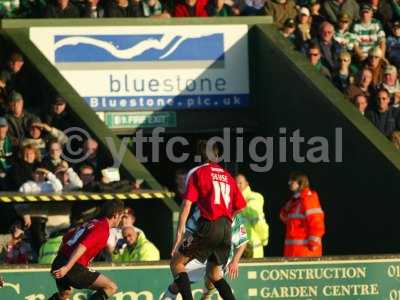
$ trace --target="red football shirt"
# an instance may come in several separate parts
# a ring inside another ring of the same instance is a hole
[[[94,219],[71,231],[66,234],[63,238],[63,242],[60,250],[63,255],[67,258],[69,258],[77,246],[80,244],[84,245],[87,249],[83,255],[76,262],[86,267],[94,257],[106,246],[109,235],[109,224],[106,218],[101,219]]]
[[[232,220],[234,212],[245,207],[246,203],[240,190],[239,190],[235,181],[229,173],[217,164],[207,163],[193,169],[188,173],[186,184],[186,192],[184,198],[185,199],[197,204],[199,208],[202,217],[212,221],[217,219],[220,217],[225,216]]]

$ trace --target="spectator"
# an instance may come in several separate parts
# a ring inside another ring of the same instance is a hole
[[[6,86],[7,90],[9,94],[15,90],[21,92],[27,100],[31,100],[31,87],[29,84],[32,80],[28,76],[28,75],[25,71],[24,65],[25,65],[24,59],[22,55],[17,52],[13,52],[10,56],[7,62],[7,69],[3,71],[5,76],[3,77],[7,79]]]
[[[387,39],[387,56],[390,62],[398,68],[400,67],[400,21],[395,21],[392,27],[391,33],[392,33]]]
[[[107,178],[103,176],[99,182],[95,180],[94,170],[92,166],[88,165],[82,165],[79,170],[79,176],[83,183],[83,190],[87,192],[131,192],[133,189],[132,185],[126,180],[112,182]]]
[[[363,95],[367,98],[368,102],[370,98],[373,94],[372,79],[372,72],[369,68],[364,68],[359,74],[357,82],[354,84],[350,84],[350,85],[346,90],[345,94],[347,95],[348,99],[353,99],[357,96],[359,95]]]
[[[321,63],[321,58],[320,49],[318,45],[318,44],[311,43],[308,50],[308,58],[310,62],[316,69],[320,74],[329,79],[331,79],[331,74],[329,70]]]
[[[400,150],[400,131],[395,131],[392,133],[391,140],[391,141],[396,149],[399,150]]]
[[[105,12],[102,6],[100,5],[99,4],[100,0],[86,0],[84,6],[82,16],[86,18],[102,18],[105,16]],[[62,97],[61,99],[65,101]]]
[[[363,115],[365,115],[366,110],[368,106],[368,101],[365,95],[359,95],[355,97],[354,101],[353,101],[355,106],[359,112]]]
[[[390,138],[393,132],[400,129],[400,124],[399,113],[398,109],[389,106],[390,100],[390,93],[385,89],[380,89],[377,94],[376,98],[377,106],[375,109],[367,111],[366,116],[375,126],[378,130],[382,132],[386,137]]]
[[[298,18],[298,22],[296,32],[296,39],[299,50],[300,49],[308,42],[311,40],[311,19],[309,10],[305,7],[301,7],[299,15]]]
[[[355,53],[360,61],[365,60],[368,56],[369,51],[373,48],[378,47],[382,50],[382,58],[384,55],[386,46],[385,43],[385,33],[380,22],[373,18],[373,11],[371,6],[367,4],[363,4],[361,8],[360,17],[360,22],[355,23],[351,31],[356,35],[358,42],[354,47]]]
[[[356,37],[353,33],[349,31],[350,25],[352,21],[350,17],[345,13],[341,13],[339,16],[339,21],[334,36],[334,40],[340,44],[342,48],[343,49],[348,51],[351,52],[353,51],[354,47],[358,42]]]
[[[311,17],[312,22],[311,27],[311,34],[313,37],[317,35],[319,31],[320,26],[325,20],[326,22],[326,18],[322,15],[320,13],[321,6],[318,0],[310,0],[309,2],[309,6]]]
[[[67,108],[66,100],[62,97],[58,95],[52,105],[52,107],[50,113],[46,115],[44,119],[45,121],[48,125],[64,131],[69,128],[74,124],[71,116]]]
[[[4,115],[6,111],[7,107],[7,103],[9,98],[9,94],[7,88],[7,80],[8,76],[6,71],[1,71],[0,74],[0,115]]]
[[[396,94],[400,93],[400,85],[397,74],[397,70],[395,66],[391,65],[387,65],[384,71],[384,75],[383,80],[378,89],[382,88],[387,90],[390,94],[390,98],[393,99],[395,98],[395,94]]]
[[[387,61],[384,59],[384,55],[382,50],[378,47],[377,47],[370,49],[368,54],[368,58],[365,63],[365,66],[370,69],[371,69],[372,73],[372,85],[375,89],[383,80],[384,76],[384,71],[387,65]]]
[[[28,134],[22,142],[22,147],[29,144],[33,144],[40,152],[42,157],[44,157],[46,153],[46,145],[49,140],[54,139],[58,141],[62,145],[67,143],[68,139],[66,135],[61,131],[44,123],[41,123],[40,118],[34,118],[30,120]],[[45,134],[42,132],[45,131]]]
[[[174,15],[176,17],[206,17],[208,16],[207,7],[208,1],[206,0],[175,0]]]
[[[11,161],[13,154],[14,150],[12,144],[11,139],[8,135],[8,125],[7,121],[4,117],[0,117],[0,191],[4,191],[8,189],[8,175],[11,169],[12,165],[12,161]]]
[[[356,80],[354,80],[355,74],[355,70],[351,68],[351,57],[350,53],[346,51],[342,51],[339,56],[339,67],[335,72],[333,76],[333,83],[341,92],[345,92],[350,85]]]
[[[153,261],[157,261],[160,259],[160,255],[159,251],[155,246],[155,245],[148,240],[142,231],[136,229],[132,226],[122,228],[122,233],[124,240],[126,244],[117,252],[113,254],[112,261],[115,262],[124,262]]]
[[[58,166],[55,172],[55,174],[62,184],[64,192],[68,192],[75,191],[79,190],[83,188],[83,183],[82,181],[76,172],[70,167],[66,161],[62,161]]]
[[[225,0],[210,0],[208,1],[207,10],[207,14],[210,16],[218,16],[222,17],[227,16],[231,16],[233,15],[233,11],[231,6],[227,5],[225,2]]]
[[[281,28],[284,24],[287,19],[295,19],[297,16],[296,3],[292,0],[266,0],[265,5],[265,11],[267,15],[272,16],[275,23],[278,27],[279,28]]]
[[[50,140],[47,146],[48,148],[48,154],[43,160],[40,165],[51,172],[55,173],[55,172],[60,164],[64,162],[62,158],[61,159],[62,153],[62,147],[60,143],[56,140]]]
[[[162,4],[159,0],[142,0],[141,3],[144,18],[145,17],[168,18],[171,17],[169,13],[165,10]]]
[[[127,1],[129,0],[111,0],[110,4],[106,9],[106,16],[109,17],[113,18],[134,17],[142,17],[143,15],[140,5],[140,2],[137,0]]]
[[[282,28],[280,30],[281,34],[287,39],[294,45],[295,45],[296,41],[296,37],[294,33],[296,29],[296,24],[294,20],[292,19],[287,19],[284,24]]]
[[[385,30],[389,30],[390,26],[390,22],[392,21],[393,17],[393,11],[392,6],[391,4],[392,0],[368,0],[367,3],[372,7],[373,13],[374,18],[380,21],[383,26]]]
[[[38,168],[33,172],[32,179],[26,182],[20,187],[19,192],[27,194],[46,193],[61,192],[63,187],[59,179],[51,172],[43,168]]]
[[[9,107],[9,112],[6,116],[7,120],[9,124],[9,134],[12,139],[13,145],[19,145],[23,140],[25,138],[28,131],[30,122],[36,117],[32,114],[31,114],[24,110],[24,101],[22,95],[14,91],[10,94]]]
[[[259,193],[252,191],[245,176],[241,174],[238,174],[235,179],[237,184],[245,199],[247,204],[246,208],[241,213],[242,221],[246,229],[249,241],[244,256],[248,258],[260,258],[264,257],[264,251],[263,247],[268,244],[269,232],[269,227],[265,219],[264,210],[264,197]]]
[[[255,16],[264,15],[265,13],[265,8],[264,10],[265,2],[267,0],[245,0],[243,1],[236,1],[236,3],[241,3],[238,5],[234,5],[234,7],[238,6],[241,7],[239,13],[240,15],[245,16]],[[236,12],[235,15],[237,14]]]
[[[84,142],[83,149],[83,156],[85,159],[80,165],[80,166],[84,165],[88,165],[92,166],[96,176],[96,179],[99,179],[101,176],[100,171],[106,167],[105,163],[105,159],[102,157],[100,157],[99,152],[98,145],[97,141],[91,138],[90,138]]]
[[[107,246],[105,250],[106,258],[107,262],[112,260],[112,254],[114,251],[117,252],[121,249],[124,244],[124,239],[122,233],[122,228],[127,227],[133,227],[135,223],[136,219],[134,211],[132,208],[125,208],[124,211],[123,217],[122,217],[120,226],[116,228],[111,228],[109,238],[107,242]],[[134,228],[140,231],[141,230],[135,227]]]
[[[310,189],[309,182],[307,175],[300,173],[295,173],[290,175],[289,182],[289,188],[293,195],[281,210],[280,214],[280,218],[286,227],[284,251],[284,257],[317,257],[322,255],[322,238],[325,232],[325,228],[324,213],[321,208],[318,194]]]
[[[175,200],[178,205],[181,205],[184,195],[186,188],[186,181],[187,171],[183,169],[178,169],[175,173]]]
[[[35,256],[31,246],[28,242],[24,241],[24,232],[22,224],[20,222],[16,222],[11,228],[11,237],[6,246],[2,249],[0,254],[3,258],[3,262],[7,264],[27,264],[34,261]]]
[[[56,3],[49,3],[46,9],[44,16],[47,18],[79,18],[80,14],[78,8],[72,3],[68,0],[56,0]]]
[[[359,14],[359,9],[360,9],[358,4],[357,1],[353,0],[326,0],[323,4],[324,15],[327,17],[327,21],[333,24],[337,25],[339,20],[339,15],[344,13],[348,15],[350,18],[354,20],[358,18]]]
[[[19,158],[14,162],[10,172],[10,184],[13,188],[13,190],[18,190],[26,181],[31,180],[34,171],[39,167],[40,159],[40,153],[36,147],[32,145],[26,145],[21,148]]]
[[[314,43],[317,43],[320,49],[321,59],[321,63],[331,72],[335,70],[338,66],[338,59],[339,55],[342,50],[342,48],[339,43],[338,43],[333,39],[334,31],[334,27],[329,22],[325,22],[321,24],[318,38],[313,40]]]

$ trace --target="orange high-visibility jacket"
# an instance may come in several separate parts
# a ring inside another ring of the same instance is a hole
[[[292,197],[281,210],[280,215],[281,220],[286,224],[286,233],[284,247],[284,256],[289,257],[316,256],[322,256],[322,238],[325,232],[324,214],[321,208],[318,195],[315,191],[311,191],[309,188],[305,188],[299,193]],[[315,249],[311,250],[312,246]]]

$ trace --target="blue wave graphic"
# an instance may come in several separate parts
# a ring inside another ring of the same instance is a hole
[[[149,61],[199,61],[204,60],[211,61],[224,60],[224,37],[223,33],[205,34],[198,34],[194,33],[185,35],[169,34],[153,34],[131,35],[57,35],[54,37],[55,55],[55,63],[90,62],[117,62],[138,61],[142,62]]]

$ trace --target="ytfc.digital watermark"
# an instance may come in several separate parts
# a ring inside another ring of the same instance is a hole
[[[276,137],[253,136],[246,138],[243,128],[223,128],[222,135],[212,137],[207,139],[207,150],[211,150],[214,144],[218,145],[220,154],[217,161],[227,163],[234,162],[248,164],[251,169],[256,172],[267,172],[271,170],[275,163],[284,163],[290,161],[297,163],[328,163],[332,162],[339,163],[343,162],[343,137],[342,128],[335,128],[329,138],[321,136],[304,137],[300,129],[291,130],[281,127]],[[194,141],[180,135],[165,137],[166,128],[158,127],[152,130],[150,134],[145,134],[140,128],[132,137],[124,137],[118,145],[112,137],[105,137],[106,146],[113,160],[112,166],[118,168],[128,150],[132,151],[140,162],[145,163],[149,162],[154,163],[160,162],[161,157],[177,164],[189,162],[202,163],[202,156],[198,153],[190,152],[190,143]],[[69,136],[68,142],[64,147],[63,159],[72,163],[80,163],[86,160],[92,153],[84,146],[86,141],[91,139],[90,133],[76,126],[63,131]]]

